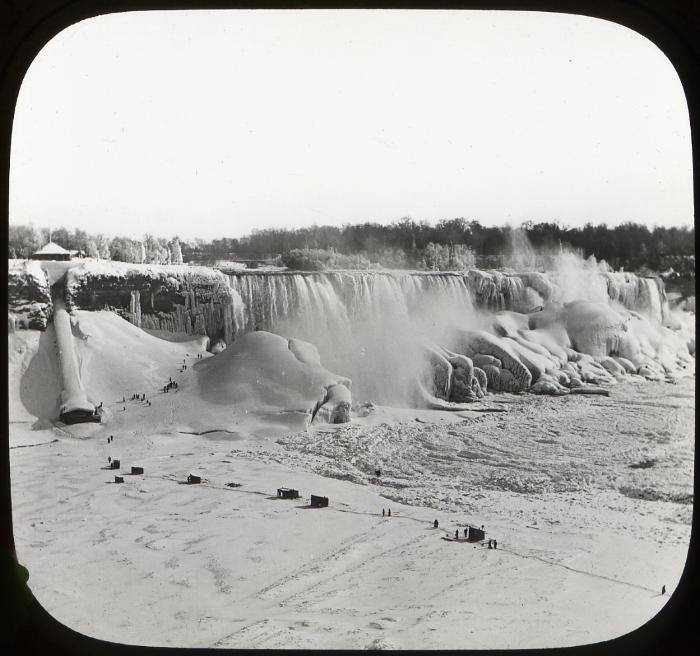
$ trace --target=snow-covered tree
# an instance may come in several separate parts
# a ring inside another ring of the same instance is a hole
[[[111,259],[110,239],[99,233],[96,238],[97,246],[100,259]]]
[[[86,240],[85,247],[86,253],[88,257],[98,259],[100,258],[99,250],[95,238],[89,238]]]
[[[176,235],[169,244],[170,260],[172,264],[183,264],[183,258],[179,239]]]

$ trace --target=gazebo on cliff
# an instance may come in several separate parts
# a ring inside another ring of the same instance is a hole
[[[30,259],[38,260],[61,261],[67,261],[71,259],[71,253],[67,250],[53,242],[49,242],[36,252],[31,255]]]

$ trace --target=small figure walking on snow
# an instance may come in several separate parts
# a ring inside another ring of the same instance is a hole
[[[387,513],[390,518],[391,516],[391,509],[388,509],[388,513]]]
[[[665,595],[666,591],[666,586],[664,585],[663,584],[661,594],[664,595]]]
[[[434,528],[438,529],[439,523],[437,519],[435,519],[433,524]]]
[[[382,508],[382,515],[384,518],[385,514],[385,510],[386,509]]]

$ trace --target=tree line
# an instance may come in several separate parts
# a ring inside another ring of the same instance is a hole
[[[478,221],[459,218],[441,220],[434,224],[406,217],[387,225],[370,222],[340,226],[323,225],[291,229],[275,228],[256,230],[244,237],[232,238],[180,240],[177,236],[167,239],[146,235],[140,240],[121,237],[108,238],[100,234],[92,235],[78,229],[72,232],[62,228],[51,230],[51,239],[65,248],[83,250],[88,256],[129,262],[214,264],[222,260],[270,260],[298,269],[349,268],[369,268],[375,266],[394,268],[456,269],[472,266],[495,266],[515,248],[512,229],[507,226],[483,226]],[[586,258],[592,255],[608,262],[614,269],[662,271],[670,266],[684,275],[694,273],[694,227],[649,227],[631,221],[614,227],[589,223],[579,227],[563,226],[556,222],[522,223],[518,231],[536,252],[555,252],[562,248],[575,250]],[[8,237],[8,257],[27,257],[48,241],[48,229],[35,230],[32,226],[10,225]]]
[[[8,258],[28,258],[51,240],[67,250],[83,252],[87,257],[137,263],[168,264],[183,264],[183,258],[181,245],[177,235],[169,240],[146,234],[141,240],[122,237],[109,238],[100,233],[92,235],[81,229],[69,230],[63,227],[52,229],[46,228],[36,229],[31,225],[10,225],[8,231]]]

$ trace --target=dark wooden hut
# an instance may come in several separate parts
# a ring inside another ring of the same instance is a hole
[[[467,540],[471,542],[480,541],[485,540],[485,531],[479,528],[468,526],[468,531]]]
[[[329,503],[328,497],[319,496],[315,495],[311,495],[310,502],[311,507],[328,507]]]

